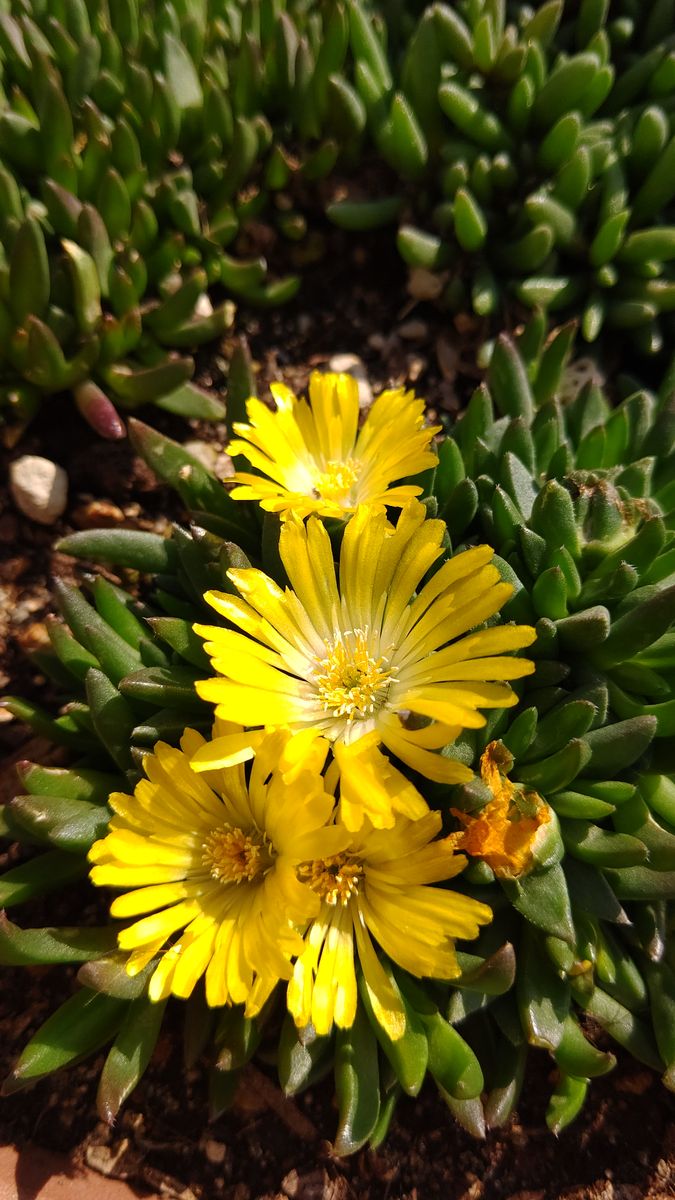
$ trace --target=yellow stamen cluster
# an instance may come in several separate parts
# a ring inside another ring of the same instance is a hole
[[[393,674],[387,659],[382,654],[375,658],[370,651],[368,634],[367,630],[350,630],[337,634],[327,655],[318,662],[314,678],[320,701],[325,711],[336,717],[346,716],[349,722],[370,717],[384,705]]]
[[[352,506],[352,491],[358,479],[360,464],[353,459],[349,459],[344,462],[328,462],[323,470],[317,472],[314,476],[313,494],[316,499],[332,502],[346,509]]]
[[[331,906],[348,905],[351,899],[358,894],[360,883],[363,877],[363,866],[357,859],[344,853],[327,858],[301,864],[298,868],[298,877],[310,887],[321,899]]]
[[[203,860],[212,877],[222,882],[232,883],[251,882],[270,867],[271,857],[261,838],[245,833],[241,828],[224,825],[208,833],[203,844]]]

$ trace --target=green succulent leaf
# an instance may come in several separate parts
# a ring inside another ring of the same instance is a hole
[[[96,957],[104,955],[115,946],[116,936],[113,928],[60,927],[47,927],[39,929],[23,929],[10,921],[6,914],[0,912],[0,962],[6,966],[37,965],[88,961]]]
[[[3,1085],[3,1094],[9,1095],[94,1051],[110,1041],[124,1018],[127,1006],[124,1002],[83,988],[79,990],[54,1013],[28,1042],[15,1066]]]

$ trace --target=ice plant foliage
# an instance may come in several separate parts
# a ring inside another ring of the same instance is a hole
[[[188,417],[222,419],[223,403],[191,384],[196,348],[220,338],[232,326],[235,299],[267,307],[291,300],[303,283],[303,264],[336,254],[320,212],[346,233],[382,236],[370,259],[378,265],[386,244],[409,268],[411,294],[496,324],[516,299],[525,309],[569,312],[589,343],[619,330],[644,352],[657,353],[672,340],[674,154],[670,122],[675,94],[671,0],[588,0],[584,3],[465,0],[404,5],[356,0],[270,0],[234,4],[229,0],[69,0],[2,0],[0,89],[6,99],[0,132],[0,262],[13,278],[1,291],[3,341],[12,347],[0,364],[0,422],[30,421],[48,395],[63,392],[102,436],[124,437],[123,413],[152,402]],[[364,465],[330,456],[327,469],[303,451],[292,464],[285,453],[277,462],[292,479],[270,475],[269,501],[279,504],[287,491],[319,496],[339,511],[366,477]],[[242,248],[275,245],[274,263],[294,271],[275,278],[264,256],[241,257]],[[89,66],[72,82],[75,49],[86,40]],[[381,456],[395,460],[408,438],[402,427]]]
[[[518,1101],[529,1045],[546,1049],[557,1071],[546,1122],[556,1132],[576,1117],[592,1077],[612,1070],[614,1055],[590,1041],[596,1026],[675,1087],[675,960],[671,943],[675,886],[674,700],[673,370],[658,393],[639,391],[611,405],[593,381],[577,392],[564,375],[575,332],[566,325],[549,337],[537,315],[519,341],[496,339],[487,377],[424,475],[389,475],[378,498],[365,502],[357,489],[366,472],[360,431],[343,438],[350,382],[325,380],[285,427],[318,430],[317,413],[337,438],[319,465],[351,498],[337,520],[307,507],[327,481],[303,482],[275,493],[299,497],[261,525],[260,498],[240,501],[165,436],[134,421],[134,445],[200,521],[165,538],[139,531],[82,531],[61,541],[60,550],[155,577],[142,607],[102,577],[85,593],[57,584],[63,624],[54,623],[39,665],[61,685],[68,672],[75,702],[57,719],[26,701],[8,699],[10,710],[73,751],[70,768],[19,767],[24,791],[0,812],[0,833],[45,848],[0,877],[0,909],[46,893],[90,870],[94,883],[113,890],[111,922],[94,929],[24,929],[0,916],[1,963],[81,962],[80,988],[29,1042],[5,1086],[10,1091],[112,1041],[100,1082],[99,1113],[111,1120],[148,1063],[170,994],[185,1000],[187,1062],[209,1056],[211,1111],[220,1112],[260,1039],[290,1094],[334,1071],[340,1119],[336,1148],[347,1153],[383,1135],[399,1090],[415,1096],[429,1073],[456,1117],[475,1134],[506,1121]],[[400,481],[424,493],[388,502]],[[270,431],[285,412],[261,414]]]
[[[360,504],[384,504],[400,507],[423,491],[420,486],[410,484],[393,486],[397,480],[416,475],[436,465],[437,457],[430,445],[441,427],[425,425],[424,401],[402,388],[386,390],[376,399],[359,429],[359,398],[357,382],[351,375],[313,372],[309,385],[309,400],[299,399],[280,382],[270,386],[277,407],[274,413],[258,399],[249,399],[246,407],[250,424],[234,423],[237,439],[229,444],[230,454],[245,456],[260,475],[239,471],[234,477],[239,486],[231,493],[234,499],[256,501],[267,511],[304,517],[312,513],[328,518],[348,518]]]
[[[439,753],[463,729],[483,726],[482,708],[506,708],[517,701],[508,681],[531,673],[530,662],[507,654],[532,644],[532,628],[505,624],[470,633],[478,624],[494,617],[513,589],[499,577],[490,546],[478,546],[449,558],[431,573],[443,553],[444,522],[425,519],[425,506],[413,499],[403,508],[395,526],[383,510],[360,506],[344,532],[337,575],[330,539],[321,520],[290,517],[281,530],[279,550],[291,587],[285,590],[256,568],[227,572],[240,596],[214,592],[205,597],[220,615],[239,629],[197,625],[218,676],[197,685],[200,696],[215,703],[218,716],[236,712],[241,723],[255,728],[248,734],[226,736],[202,747],[193,760],[198,771],[253,755],[266,729],[284,727],[297,735],[297,755],[319,734],[330,740],[342,781],[345,820],[356,829],[365,814],[379,827],[393,824],[395,810],[414,817],[424,812],[401,776],[396,791],[390,786],[391,768],[384,767],[380,744],[401,762],[432,781],[453,783],[471,778],[468,767]]]

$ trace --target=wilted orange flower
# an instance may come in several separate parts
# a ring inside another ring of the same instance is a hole
[[[537,793],[520,789],[507,777],[514,760],[502,742],[492,741],[486,748],[480,760],[481,779],[491,792],[493,798],[475,816],[452,808],[452,812],[466,828],[453,835],[455,848],[485,861],[498,877],[513,878],[527,873],[532,867],[534,846],[539,829],[550,820],[550,809]]]

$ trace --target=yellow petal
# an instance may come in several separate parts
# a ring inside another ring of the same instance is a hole
[[[382,741],[400,759],[419,773],[432,781],[451,784],[470,781],[473,777],[471,770],[460,762],[429,751],[418,746],[412,738],[408,738],[394,731],[391,725],[385,725],[382,732]]]
[[[184,898],[188,895],[190,888],[184,881],[174,883],[170,883],[138,888],[114,899],[110,907],[111,916],[121,919],[149,912],[159,908],[165,908]]]
[[[191,995],[198,981],[204,973],[211,957],[215,940],[216,929],[215,922],[187,943],[187,936],[183,942],[178,960],[174,968],[171,989],[174,995],[186,999]]]
[[[393,1041],[399,1040],[405,1034],[406,1024],[406,1012],[402,997],[386,974],[375,952],[360,910],[354,924],[359,957],[362,968],[364,981],[375,1017]]]
[[[180,902],[172,907],[146,917],[121,931],[118,936],[118,942],[121,949],[133,949],[155,940],[161,936],[167,937],[172,933],[183,927],[196,916],[199,910],[197,903],[193,899]]]
[[[254,730],[237,734],[227,735],[205,743],[197,750],[191,760],[191,768],[198,772],[210,771],[223,768],[227,768],[249,760],[253,757],[264,736],[264,730]]]

